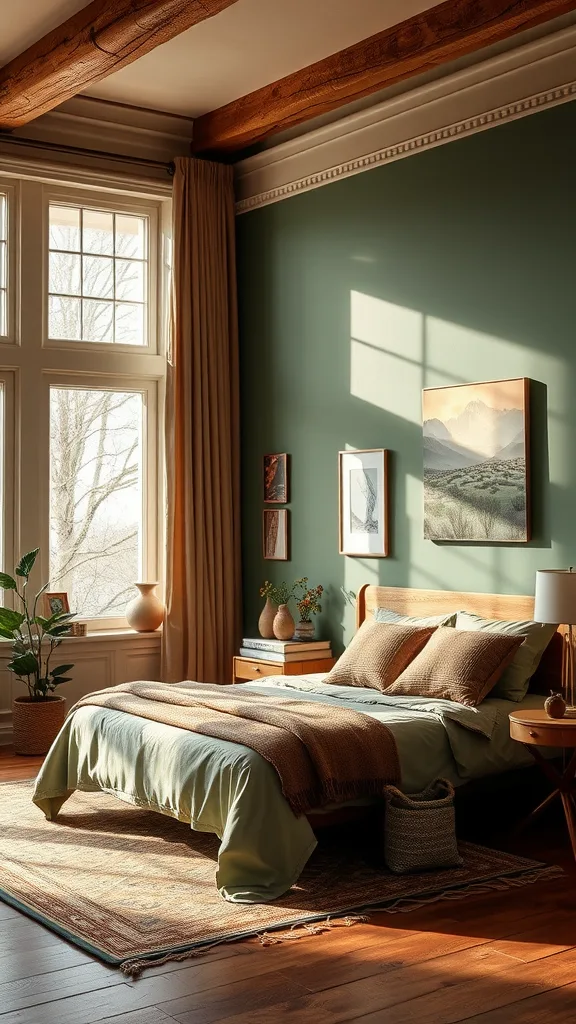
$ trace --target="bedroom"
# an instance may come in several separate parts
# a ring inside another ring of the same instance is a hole
[[[174,723],[191,709],[161,704],[172,725],[111,707],[152,698],[123,692],[76,709],[49,758],[12,752],[35,737],[41,708],[12,701],[27,694],[10,669],[10,640],[0,641],[1,1022],[153,1022],[312,1020],[532,1021],[572,1019],[574,1002],[573,855],[560,799],[516,833],[571,758],[571,718],[543,722],[555,757],[535,766],[527,734],[511,739],[508,717],[519,705],[493,694],[470,708],[457,699],[386,695],[379,686],[319,682],[376,606],[419,618],[467,612],[466,627],[382,624],[383,636],[402,630],[487,637],[469,619],[570,626],[569,616],[552,615],[539,571],[572,565],[574,374],[572,258],[576,4],[555,2],[411,4],[373,2],[263,5],[259,0],[204,4],[202,16],[177,0],[98,3],[28,0],[10,13],[0,51],[0,191],[2,195],[2,570],[11,576],[22,554],[41,548],[30,574],[32,592],[48,583],[44,616],[77,612],[54,666],[72,664],[60,689],[68,709],[92,692],[138,680],[195,681],[195,730]],[[231,713],[273,716],[277,691],[324,727],[335,687],[342,730],[345,717],[393,739],[406,789],[413,793],[440,776],[455,785],[458,854],[486,861],[397,875],[385,868],[381,806],[326,816],[296,814],[295,769],[274,772]],[[523,460],[502,450],[518,436],[469,439],[454,394],[477,382],[503,382],[522,416]],[[297,626],[304,589],[322,586],[309,655],[277,654],[292,636],[257,638],[265,581],[276,590],[307,579],[288,605]],[[552,638],[523,700],[540,712],[547,692],[567,684],[566,642]],[[346,530],[345,501],[352,503],[352,467],[377,484],[378,530]],[[137,582],[158,581],[159,609],[145,595],[125,618]],[[62,801],[48,821],[32,801],[32,779],[42,770],[38,800]],[[269,453],[286,455],[276,491],[266,491]],[[214,737],[214,708],[226,711],[225,735]],[[425,905],[425,889],[462,896]],[[389,912],[405,897],[422,904],[408,913]],[[356,59],[363,80],[341,75],[343,65]],[[4,578],[3,605],[22,607]],[[451,429],[451,464],[437,461]],[[192,859],[196,876],[190,915],[188,877]],[[462,723],[481,722],[497,743]],[[382,32],[374,62],[367,39]],[[62,37],[86,47],[77,59]],[[142,37],[134,9],[149,17]],[[96,551],[96,571],[79,565]],[[89,429],[105,448],[98,457]]]

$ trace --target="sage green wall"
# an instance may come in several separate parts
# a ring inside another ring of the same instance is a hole
[[[488,592],[531,593],[537,567],[560,567],[576,558],[576,103],[569,103],[335,183],[241,216],[238,220],[243,426],[243,547],[246,629],[254,630],[260,603],[257,591],[262,580],[307,576],[329,588],[320,629],[338,644],[349,638],[352,619],[339,587],[356,591],[363,582]],[[532,377],[533,541],[521,546],[438,544],[423,540],[421,420],[421,387],[519,376]],[[348,447],[385,447],[391,450],[391,557],[384,559],[345,558],[338,554],[337,451]],[[291,453],[291,560],[287,563],[263,561],[261,553],[261,455],[274,450]]]

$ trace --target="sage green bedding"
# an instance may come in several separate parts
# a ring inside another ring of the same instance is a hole
[[[74,790],[108,792],[126,801],[188,822],[194,830],[215,833],[221,839],[216,879],[220,894],[229,901],[259,903],[278,898],[296,881],[317,843],[307,818],[295,816],[281,793],[278,775],[268,762],[249,748],[100,707],[79,707],[67,720],[46,759],[37,780],[32,800],[52,820]],[[341,704],[379,719],[392,730],[397,743],[402,773],[402,789],[415,793],[440,775],[455,783],[532,763],[527,750],[509,739],[508,714],[510,710],[542,706],[543,698],[532,694],[519,703],[489,698],[473,709],[447,701],[407,697],[389,697],[374,690],[327,685],[322,674],[297,677],[270,677],[262,682],[239,685],[235,688],[293,697],[296,689],[302,699]]]

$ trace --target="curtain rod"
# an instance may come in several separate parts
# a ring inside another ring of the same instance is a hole
[[[108,152],[32,139],[15,136],[9,133],[0,131],[0,142],[5,141],[12,144],[77,156],[95,157],[117,162],[134,164],[164,170],[171,178],[175,172],[175,161],[163,162],[140,157],[126,156]]]

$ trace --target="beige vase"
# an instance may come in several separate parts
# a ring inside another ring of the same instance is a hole
[[[274,635],[277,639],[286,641],[292,639],[295,629],[295,622],[286,604],[281,604],[274,619],[273,626]]]
[[[154,592],[158,582],[135,583],[140,593],[138,597],[134,598],[127,606],[125,611],[126,619],[130,627],[139,632],[147,632],[156,630],[162,623],[164,615],[164,605]]]
[[[258,627],[260,635],[266,639],[273,639],[275,635],[273,627],[275,617],[279,607],[267,597],[266,602],[258,620]]]
[[[64,723],[66,712],[66,699],[58,695],[52,695],[40,700],[34,700],[29,697],[18,697],[13,700],[13,744],[15,753],[21,755],[43,755],[47,753]]]

